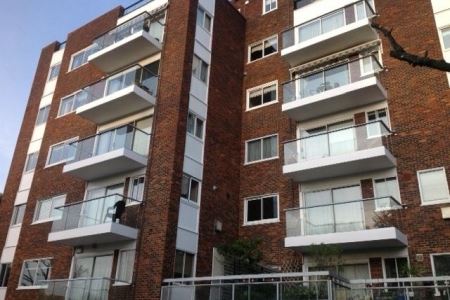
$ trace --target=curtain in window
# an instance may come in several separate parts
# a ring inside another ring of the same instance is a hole
[[[326,33],[332,31],[345,25],[345,19],[344,10],[341,10],[337,12],[323,18],[322,21],[322,33]]]
[[[327,131],[325,127],[320,127],[322,128],[313,129],[305,131],[302,131],[301,135],[302,139],[300,141],[302,148],[302,153],[301,158],[306,160],[316,158],[320,158],[328,156],[328,138],[326,134],[323,134]]]
[[[307,24],[299,27],[298,32],[299,30],[299,43],[306,41],[320,35],[321,33],[321,27],[320,20],[317,20]]]
[[[272,137],[263,139],[263,159],[274,157],[277,155],[277,137],[275,136]]]
[[[353,126],[353,121],[347,121],[349,122],[344,122],[337,124],[330,125],[328,128],[328,131],[334,131],[329,133],[329,140],[330,156],[338,155],[348,153],[355,152],[355,135],[354,128],[340,129],[345,127]]]
[[[249,162],[256,161],[261,159],[261,140],[258,140],[254,141],[248,142],[247,149],[247,161]]]
[[[332,189],[332,195],[334,203],[335,216],[336,226],[336,232],[344,232],[361,230],[365,229],[364,228],[363,202],[345,203],[346,202],[361,200],[362,199],[360,186],[349,187],[336,189]],[[346,204],[338,204],[340,203],[344,203]]]
[[[332,203],[332,196],[330,190],[323,191],[304,193],[304,199],[305,207],[309,207],[322,205],[326,205],[328,206],[323,206],[311,208],[306,208],[304,211],[304,234],[307,235],[321,234],[330,233],[334,232],[334,215]]]

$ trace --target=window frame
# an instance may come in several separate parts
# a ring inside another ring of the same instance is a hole
[[[180,198],[187,202],[195,205],[198,206],[200,205],[201,193],[201,180],[198,179],[186,173],[183,173],[182,177],[181,186],[182,190],[183,188],[183,179],[185,176],[188,180],[188,184],[187,199],[185,196],[184,198],[181,192],[180,197]],[[192,185],[192,181],[196,181],[198,184],[198,190],[197,201],[194,201],[190,199],[191,197]]]
[[[379,182],[383,181],[385,184],[389,179],[389,181],[395,178],[396,184],[396,189],[399,197],[398,199],[391,195],[391,196],[401,204],[402,203],[401,199],[400,186],[399,180],[397,174],[390,176],[376,177],[372,178],[372,184],[374,197],[377,199],[383,197],[389,197],[387,196],[382,196],[378,195],[376,187],[377,180]],[[383,207],[378,207],[377,201],[375,201],[375,211],[382,211],[391,210],[394,208],[390,207],[382,208]]]
[[[59,220],[62,218],[62,214],[60,217],[55,216],[51,216],[53,211],[55,208],[55,204],[54,205],[55,200],[63,198],[64,199],[64,203],[65,205],[67,195],[65,194],[61,194],[49,198],[43,199],[37,201],[33,217],[32,225],[37,224],[55,221],[55,220]],[[50,213],[49,217],[41,219],[37,219],[41,207],[41,203],[45,201],[51,201],[51,206]],[[58,204],[57,208],[58,207],[63,206]]]
[[[52,268],[52,263],[53,257],[47,257],[45,258],[41,258],[29,259],[23,260],[20,274],[18,282],[18,286],[17,289],[45,289],[49,286],[47,285],[35,285],[25,286],[21,285],[22,278],[26,262],[36,261],[37,262],[37,266],[35,274],[35,277],[39,268],[39,264],[41,261],[48,260],[50,261],[50,266],[48,269],[48,276],[47,280],[51,279]],[[33,279],[36,280],[36,278]]]
[[[176,249],[174,265],[173,274],[173,278],[179,278],[184,279],[182,278],[187,278],[189,277],[185,277],[186,261],[186,259],[187,255],[191,255],[193,259],[192,260],[192,265],[191,276],[194,276],[196,265],[196,258],[197,258],[196,254],[185,251],[184,250]],[[177,277],[175,276],[176,270],[176,264],[177,252],[179,252],[183,253],[182,275],[181,277]]]
[[[244,165],[249,165],[262,162],[279,159],[279,137],[278,133],[274,133],[276,134],[272,134],[252,139],[246,140],[245,143],[245,158]],[[261,158],[260,160],[248,161],[248,144],[251,142],[259,140],[264,141],[262,140],[276,136],[277,140],[276,147],[276,152],[277,152],[275,156],[267,158],[262,158],[263,150],[263,142],[261,142]]]
[[[387,122],[383,122],[389,130],[390,128],[391,130],[391,125],[389,110],[387,106],[386,107],[375,109],[369,111],[365,111],[365,113],[366,123],[382,121],[383,120],[379,119],[379,111],[384,110],[385,110],[386,114],[386,118]],[[369,132],[370,128],[369,124],[368,126],[366,126],[367,135],[367,139],[378,138],[383,136],[380,131],[380,134],[372,135]],[[369,121],[369,113],[373,113],[374,111],[376,114],[376,120],[374,121]]]
[[[39,157],[39,151],[34,151],[36,152],[28,153],[27,155],[24,167],[23,173],[25,174],[34,172],[37,166],[37,164]],[[34,166],[30,169],[28,169],[29,165],[27,165],[31,162],[30,158],[35,155],[35,157]]]
[[[438,168],[433,168],[421,170],[417,170],[417,181],[419,189],[420,196],[421,202],[421,206],[433,205],[450,203],[450,195],[448,182],[448,178],[447,176],[445,167],[436,167]],[[432,172],[437,171],[438,171],[442,169],[445,180],[446,186],[445,186],[447,193],[448,194],[446,199],[441,199],[429,201],[424,201],[423,196],[423,189],[420,178],[420,174]]]
[[[450,256],[450,252],[444,252],[440,253],[431,253],[430,256],[431,264],[432,268],[432,272],[433,276],[437,276],[436,273],[436,268],[434,258],[436,256]]]
[[[86,57],[86,61],[80,65],[74,68],[73,65],[74,60],[75,56],[76,56],[84,52],[83,56],[83,61],[85,57],[84,56],[90,50],[96,46],[93,44],[90,45],[72,54],[71,57],[68,69],[68,72],[70,72],[82,67],[83,66],[89,63],[88,60],[89,55],[93,54],[92,53],[90,54]]]
[[[248,45],[248,49],[247,50],[248,54],[247,61],[248,64],[253,62],[258,61],[271,56],[274,55],[278,54],[279,50],[279,39],[278,34],[276,34],[271,36],[255,42]],[[265,47],[265,43],[270,40],[275,38],[276,39],[277,45],[277,50],[274,52],[267,55],[264,54]],[[251,60],[251,49],[256,46],[257,46],[260,45],[262,46],[262,57],[254,60]]]
[[[269,13],[273,11],[278,9],[278,0],[269,0],[271,2],[270,5],[271,6],[272,6],[272,2],[275,2],[275,7],[271,7],[271,9],[267,11],[266,10],[266,2],[267,0],[262,0],[262,7],[263,5],[262,11],[262,15],[268,14]]]
[[[275,80],[258,86],[247,89],[246,96],[246,111],[251,111],[257,109],[274,104],[278,103],[279,102],[278,81],[279,80]],[[275,98],[276,99],[266,103],[262,103],[261,105],[250,107],[250,94],[253,92],[261,90],[262,94],[262,99],[264,96],[264,90],[275,85],[275,94],[276,94]]]
[[[20,226],[23,224],[25,215],[26,205],[25,203],[22,204],[14,205],[13,209],[13,213],[10,222],[10,227],[15,227]],[[19,215],[19,211],[22,207],[23,209],[23,211],[20,222],[17,222],[18,219],[17,218],[20,214]]]
[[[53,163],[50,164],[50,158],[52,153],[52,149],[57,146],[66,144],[68,145],[78,140],[80,138],[78,137],[74,137],[63,141],[49,146],[49,149],[47,154],[46,163],[44,168],[47,168],[62,164],[66,163],[66,162],[71,160],[69,159],[64,159],[64,160]]]
[[[210,34],[212,33],[212,31],[213,17],[200,5],[198,5],[197,10],[197,17],[196,24],[198,25],[204,30]],[[209,26],[210,24],[209,28],[205,27],[205,23],[206,17],[208,17],[210,21]],[[202,13],[202,20],[201,24],[202,25],[198,24],[199,13]]]
[[[204,141],[205,133],[205,120],[197,115],[197,114],[189,110],[188,113],[188,122],[189,120],[189,115],[192,115],[194,118],[194,124],[193,131],[195,132],[191,133],[189,130],[189,128],[187,125],[186,131],[190,136],[198,140],[203,142]],[[198,126],[197,120],[198,120],[202,122],[201,137],[200,137],[196,135],[198,128],[197,124]]]
[[[6,288],[8,283],[11,272],[11,263],[1,263],[0,266],[0,288]]]
[[[443,52],[445,52],[450,51],[450,44],[446,47],[444,39],[444,31],[448,31],[449,37],[450,35],[450,25],[447,25],[440,28],[439,29],[439,33],[442,46]]]
[[[134,199],[134,200],[143,201],[144,199],[144,193],[146,181],[146,177],[145,174],[140,174],[142,175],[131,176],[129,179],[128,189],[127,194],[128,197]],[[143,188],[141,193],[140,194],[141,199],[135,199],[130,196],[132,196],[133,186],[133,181],[136,180],[140,180],[140,178],[143,178]],[[127,204],[127,206],[138,205],[140,204],[140,202],[134,201],[128,199]]]
[[[204,83],[204,84],[208,84],[210,68],[210,65],[206,62],[199,56],[196,54],[193,55],[192,72],[192,76],[198,80]],[[198,67],[199,67],[199,73],[197,77],[197,75],[194,71],[194,67],[195,63],[193,62],[197,59],[200,63]],[[202,75],[205,65],[206,67],[206,69],[205,80],[201,79]]]
[[[116,272],[115,276],[116,282],[112,285],[115,286],[123,286],[130,285],[133,283],[134,271],[134,267],[136,260],[136,252],[137,252],[135,248],[132,248],[128,249],[120,249],[119,251],[117,263]],[[131,266],[132,268],[131,277],[129,281],[122,281],[120,278],[119,274],[121,270],[120,267],[121,262],[123,258],[122,255],[125,252],[134,252],[133,259],[133,263]]]
[[[273,194],[268,194],[257,196],[248,197],[244,198],[244,211],[243,226],[249,226],[267,224],[276,223],[280,222],[280,215],[279,194],[277,193],[271,193]],[[277,211],[277,216],[276,218],[264,219],[263,216],[264,211],[263,210],[263,200],[264,198],[268,198],[270,197],[274,197],[276,198],[277,208],[276,213]],[[252,221],[248,221],[248,205],[249,201],[253,201],[255,200],[260,200],[261,202],[261,218],[260,220]]]
[[[51,82],[56,80],[59,76],[61,69],[61,61],[50,66],[47,79],[47,82]],[[58,69],[56,76],[55,74],[54,76],[52,71],[57,67]]]
[[[47,123],[51,106],[50,104],[47,105],[39,108],[36,118],[35,125],[35,126],[39,126]],[[45,120],[40,122],[38,122],[40,118],[39,119],[41,111],[44,111]]]

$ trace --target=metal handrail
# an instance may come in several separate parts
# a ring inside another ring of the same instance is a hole
[[[368,1],[369,0],[358,0],[340,8],[327,13],[310,20],[297,25],[284,30],[280,33],[282,34],[296,28],[300,27],[313,21],[324,17],[328,15],[330,15],[338,11],[354,5],[360,2],[365,2],[368,6],[373,14],[375,15],[376,13],[375,9],[372,6]]]
[[[282,85],[285,85],[310,76],[313,75],[320,73],[348,64],[365,59],[366,58],[371,57],[379,67],[380,69],[381,70],[375,72],[381,72],[384,68],[377,57],[374,53],[371,53],[357,58],[351,59],[347,59],[319,68],[313,70],[308,72],[303,73],[298,77],[282,83]]]
[[[350,129],[352,128],[356,128],[365,126],[376,123],[381,123],[383,127],[387,130],[389,134],[393,134],[394,132],[381,120],[375,120],[377,121],[366,122],[366,123],[354,125],[334,130],[321,133],[314,134],[306,137],[303,137],[289,140],[281,142],[281,144],[286,144],[315,137],[323,135],[326,135],[337,132]]]
[[[142,203],[142,201],[117,193],[110,195],[88,199],[75,202],[55,207],[55,209],[61,209],[67,207],[78,205],[80,204],[98,200],[113,196],[118,196],[124,199],[125,200],[130,200],[135,202]]]
[[[285,212],[299,210],[303,210],[317,208],[322,207],[335,206],[353,203],[363,202],[374,201],[382,199],[390,198],[393,202],[399,206],[400,207],[405,209],[406,205],[401,204],[397,199],[392,196],[386,196],[384,197],[376,197],[360,199],[337,203],[325,204],[310,206],[305,207],[289,208],[284,210]]]

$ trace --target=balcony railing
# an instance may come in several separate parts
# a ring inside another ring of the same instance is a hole
[[[74,229],[110,223],[118,223],[133,228],[138,228],[138,223],[139,205],[126,205],[129,204],[140,204],[140,201],[116,194],[106,196],[68,204],[64,206],[57,208],[62,211],[62,219],[54,221],[50,232],[57,232]]]
[[[148,4],[154,1],[155,0],[140,0],[130,5],[124,9],[124,15],[126,15]]]
[[[286,210],[286,229],[287,237],[300,236],[308,236],[313,235],[356,231],[380,228],[393,227],[400,228],[401,224],[401,212],[402,205],[392,196],[359,200],[339,199],[339,202],[331,203],[333,200],[326,196],[321,197],[319,196],[316,203],[328,203]]]
[[[157,93],[157,89],[159,76],[144,67],[137,65],[101,80],[94,83],[82,89],[77,96],[77,101],[79,101],[79,106],[82,106],[108,96],[125,89],[128,87],[135,85],[143,89],[151,95],[155,97]]]
[[[299,44],[337,29],[344,27],[361,20],[369,18],[375,15],[375,11],[371,4],[367,0],[359,1],[312,20],[296,26],[283,32],[282,35],[282,50],[296,44]]]
[[[43,282],[47,287],[46,289],[40,289],[38,299],[40,300],[83,299],[107,300],[110,299],[124,299],[129,291],[129,286],[117,286],[119,287],[111,286],[115,283],[120,283],[120,281],[108,278],[75,278],[71,279],[60,279],[50,280]]]
[[[338,63],[320,70],[300,75],[298,78],[283,84],[283,102],[286,104],[298,100],[302,100],[311,96],[318,95],[334,89],[348,85],[365,79],[374,75],[382,70],[382,66],[375,55],[369,55],[363,57]]]
[[[284,143],[284,164],[287,165],[298,163],[304,161],[312,160],[339,155],[352,153],[357,151],[369,149],[382,146],[390,147],[388,136],[391,132],[389,128],[385,125],[383,121],[380,120],[368,123],[321,133],[314,134],[290,141]]]
[[[68,161],[67,164],[69,164],[111,152],[120,149],[127,149],[143,156],[147,156],[149,147],[150,138],[150,134],[139,129],[131,125],[127,125],[110,130],[105,131],[70,144],[68,145],[75,148],[75,155],[72,160]]]
[[[95,39],[93,43],[95,48],[95,53],[121,41],[130,36],[140,31],[144,31],[147,32],[158,41],[162,43],[163,39],[164,29],[165,26],[164,21],[164,15],[153,16],[146,12],[118,26],[112,30]]]

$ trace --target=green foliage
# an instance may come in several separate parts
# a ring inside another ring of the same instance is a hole
[[[260,262],[262,257],[262,253],[259,248],[263,240],[259,238],[254,238],[252,239],[237,239],[230,243],[219,246],[218,250],[220,254],[226,257],[230,257],[238,260],[246,264],[251,265],[256,265]]]
[[[338,246],[321,244],[319,245],[312,245],[310,249],[312,258],[315,265],[315,269],[335,271],[335,272],[339,273],[341,265],[343,264],[342,255],[343,250]]]

